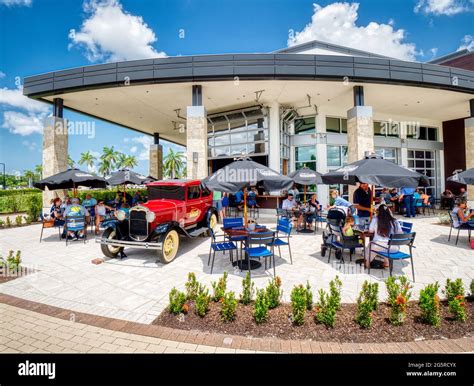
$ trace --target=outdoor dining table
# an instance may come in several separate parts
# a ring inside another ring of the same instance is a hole
[[[354,229],[354,233],[358,235],[359,235],[363,242],[364,248],[364,258],[362,259],[357,259],[356,262],[358,264],[364,264],[367,261],[368,264],[370,264],[370,254],[368,257],[367,253],[367,249],[369,246],[374,236],[374,232],[370,232],[369,230],[362,230]]]
[[[245,239],[241,240],[241,247],[246,240],[249,235],[253,233],[267,232],[271,230],[263,226],[259,226],[257,225],[254,230],[249,229],[244,227],[228,228],[221,227],[221,229],[229,238],[238,237],[245,237]],[[233,263],[233,266],[239,265],[242,270],[248,270],[248,264],[247,260],[240,258],[240,266],[239,263],[239,259]],[[261,263],[255,260],[249,259],[250,263],[250,269],[252,270],[257,269],[261,267]]]

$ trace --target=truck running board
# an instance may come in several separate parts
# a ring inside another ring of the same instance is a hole
[[[194,229],[193,231],[189,232],[188,233],[189,236],[193,238],[201,235],[208,231],[208,228],[206,227],[202,227],[200,228]]]

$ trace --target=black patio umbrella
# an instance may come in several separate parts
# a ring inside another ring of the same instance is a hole
[[[104,178],[100,177],[93,173],[83,171],[73,168],[48,177],[34,184],[35,187],[45,191],[46,187],[50,190],[67,189],[74,189],[74,196],[76,193],[76,188],[79,186],[83,186],[93,188],[106,188],[106,182]]]
[[[470,168],[470,169],[464,171],[460,173],[457,173],[448,178],[448,181],[454,182],[459,184],[474,185],[474,168]]]
[[[253,186],[258,184],[263,186],[267,191],[283,190],[290,188],[293,182],[289,177],[282,175],[274,170],[253,161],[247,158],[242,158],[235,161],[218,170],[213,174],[202,180],[202,185],[212,191],[219,191],[234,194],[246,187]],[[246,195],[244,192],[244,213],[245,223],[247,223],[247,208]]]
[[[108,184],[113,186],[130,184],[139,185],[154,181],[148,177],[142,175],[130,170],[126,169],[122,169],[113,173],[108,177],[106,177],[106,181]]]
[[[316,171],[315,171],[305,166],[304,167],[293,172],[288,175],[289,179],[290,178],[296,183],[304,186],[304,201],[306,201],[306,189],[308,185],[313,185],[322,184],[322,175]]]
[[[415,188],[419,186],[429,186],[429,181],[427,177],[410,169],[398,165],[390,161],[379,158],[366,157],[366,158],[347,165],[323,175],[321,180],[326,184],[345,184],[354,185],[358,182],[361,182],[377,186],[393,188],[399,188],[408,187]]]

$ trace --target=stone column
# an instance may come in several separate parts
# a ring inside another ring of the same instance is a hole
[[[162,145],[158,144],[151,144],[149,152],[149,175],[159,180],[163,180],[163,152]]]
[[[348,152],[348,164],[359,160],[363,158],[366,151],[374,152],[374,140],[373,117],[372,107],[368,106],[355,106],[347,112],[347,130]],[[351,202],[355,187],[350,185],[349,188],[349,199]]]
[[[207,114],[204,106],[188,106],[187,109],[186,134],[187,138],[187,177],[190,179],[200,179],[205,178],[208,174],[208,151],[207,146],[208,142],[207,137]]]
[[[323,174],[328,173],[327,160],[327,144],[326,123],[326,119],[325,115],[320,112],[316,117],[316,159],[317,171]],[[318,201],[325,207],[329,202],[329,186],[325,184],[322,184],[317,186]]]
[[[49,117],[45,119],[43,135],[43,158],[42,162],[43,168],[43,178],[45,178],[63,171],[67,170],[68,166],[68,137],[67,122],[65,119],[56,117]],[[63,198],[67,192],[66,190],[59,190],[51,191],[45,190],[43,194],[43,207],[50,207],[50,199],[57,197]]]
[[[280,106],[278,102],[273,102],[269,107],[269,131],[268,166],[278,172],[280,172],[280,158],[281,154],[280,143]]]
[[[469,118],[465,119],[465,136],[466,166],[466,170],[474,167],[474,116]],[[469,204],[471,205],[474,204],[474,187],[469,185],[468,184],[467,188]]]

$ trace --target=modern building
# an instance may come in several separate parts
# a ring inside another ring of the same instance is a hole
[[[150,174],[161,177],[162,152],[160,140],[164,139],[186,146],[189,178],[202,178],[240,155],[246,155],[285,174],[304,165],[324,173],[361,158],[366,151],[375,151],[385,158],[423,173],[430,178],[429,193],[438,196],[446,187],[446,178],[456,170],[474,167],[474,81],[473,54],[465,51],[431,63],[409,62],[336,45],[314,41],[269,53],[184,56],[111,63],[62,70],[25,78],[24,94],[32,98],[53,104],[54,116],[45,124],[44,135],[43,164],[45,177],[67,167],[67,131],[54,129],[64,124],[63,107],[154,136],[155,144],[150,147]],[[321,201],[327,200],[329,186],[317,186]],[[474,188],[469,198],[474,201]]]

